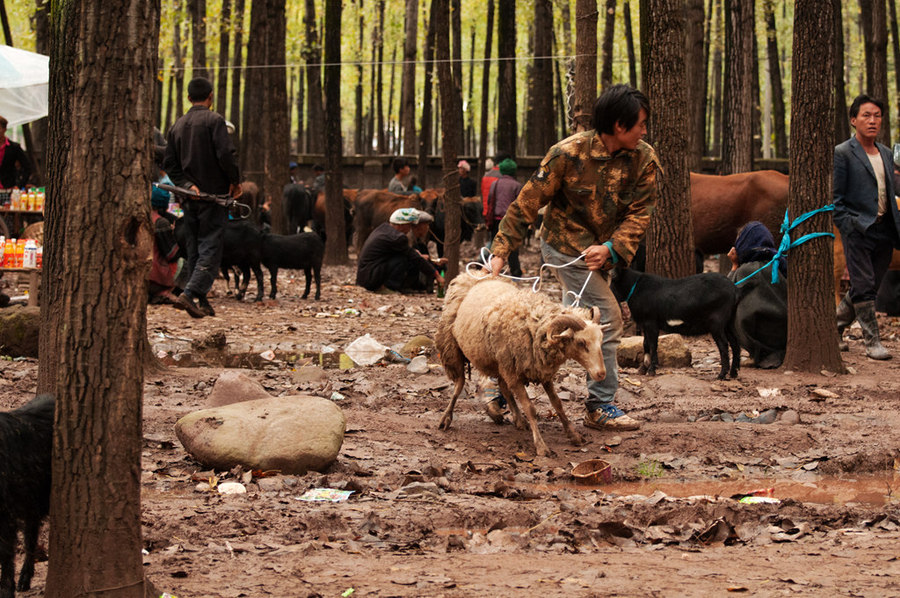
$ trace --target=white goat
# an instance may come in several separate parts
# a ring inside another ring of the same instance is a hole
[[[543,440],[537,426],[536,410],[525,389],[527,383],[541,383],[569,438],[576,446],[584,443],[581,435],[574,430],[551,383],[557,371],[566,360],[572,359],[583,365],[594,380],[602,380],[606,374],[601,349],[603,334],[599,321],[599,310],[566,308],[544,295],[519,289],[512,284],[496,278],[477,279],[461,274],[450,284],[436,335],[436,342],[446,374],[455,384],[454,394],[438,426],[445,431],[450,426],[456,401],[464,388],[466,363],[470,363],[485,375],[498,378],[501,391],[508,400],[516,427],[521,430],[525,427],[518,407],[522,407],[531,430],[536,451],[540,457],[552,454]]]

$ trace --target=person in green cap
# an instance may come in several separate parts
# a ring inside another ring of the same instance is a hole
[[[594,105],[591,130],[577,133],[552,147],[501,221],[492,245],[491,273],[497,276],[514,250],[522,243],[530,223],[534,222],[540,209],[546,207],[541,234],[542,257],[545,263],[560,266],[582,257],[572,265],[555,270],[564,288],[564,303],[573,302],[572,294],[581,292],[580,307],[599,307],[606,327],[602,348],[607,374],[604,380],[588,379],[584,426],[604,430],[636,430],[641,422],[623,413],[614,402],[618,384],[616,353],[623,330],[623,321],[619,306],[608,285],[608,271],[617,263],[630,263],[648,225],[657,200],[657,177],[660,165],[654,149],[642,140],[650,112],[649,102],[641,92],[627,85],[614,85],[605,90]]]
[[[501,176],[492,183],[488,195],[488,206],[487,210],[488,216],[486,223],[491,233],[492,240],[499,230],[499,224],[509,207],[519,194],[523,185],[516,180],[517,164],[511,158],[506,158],[499,164],[499,168]],[[510,268],[510,274],[517,277],[521,277],[522,273],[517,249],[510,252],[507,260]]]

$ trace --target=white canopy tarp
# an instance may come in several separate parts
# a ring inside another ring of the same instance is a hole
[[[49,61],[50,57],[0,44],[0,115],[7,119],[9,128],[45,117],[48,113]]]

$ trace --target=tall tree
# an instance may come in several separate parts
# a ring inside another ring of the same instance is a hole
[[[753,162],[752,116],[753,112],[752,83],[753,73],[756,63],[753,51],[754,22],[753,17],[753,0],[732,0],[725,3],[725,84],[723,114],[724,122],[722,141],[722,174],[746,172],[752,170]]]
[[[616,0],[606,0],[605,17],[605,26],[602,51],[603,53],[603,58],[601,74],[601,88],[604,89],[612,83],[613,73],[613,48],[615,21]]]
[[[193,77],[200,76],[210,78],[210,74],[208,67],[206,52],[206,0],[189,0],[189,9],[191,14],[192,34],[192,61]]]
[[[833,83],[835,91],[834,122],[834,137],[835,145],[846,140],[850,134],[848,107],[846,97],[844,73],[844,51],[842,5],[841,0],[832,0],[834,45],[835,45],[833,76]]]
[[[497,146],[498,151],[506,152],[514,156],[517,152],[518,130],[518,112],[516,94],[516,0],[498,0],[498,46],[499,68]]]
[[[834,56],[832,3],[813,0],[796,0],[794,8],[790,162],[791,173],[804,173],[790,178],[789,213],[793,219],[831,202],[833,155],[833,132],[828,121],[821,119],[833,109],[832,65]],[[834,306],[830,284],[833,258],[831,238],[818,237],[791,249],[788,273],[788,339],[784,367],[790,370],[813,372],[825,371],[844,372],[838,348],[838,337],[835,325]],[[791,232],[793,240],[810,233],[832,231],[831,217],[825,212],[808,219]]]
[[[553,72],[551,56],[553,27],[552,4],[549,0],[534,0],[534,26],[533,31],[534,61],[530,72],[529,93],[530,100],[526,112],[527,121],[526,153],[530,155],[541,155],[557,140],[554,133],[553,86]]]
[[[340,86],[341,68],[341,24],[342,0],[327,0],[325,6],[325,94],[326,102],[325,119],[325,150],[326,246],[325,259],[328,264],[346,264],[348,260],[347,246],[344,228],[344,208],[341,164],[342,160]]]
[[[441,116],[442,153],[445,219],[445,252],[448,259],[446,278],[449,281],[459,273],[459,256],[461,204],[457,163],[457,150],[460,141],[457,136],[462,118],[461,96],[454,82],[450,64],[449,29],[448,25],[449,11],[448,0],[434,0],[436,7],[436,56],[441,106]]]
[[[244,71],[243,66],[243,44],[245,0],[234,0],[235,6],[233,14],[232,27],[234,34],[234,40],[231,63],[232,81],[230,104],[230,119],[237,129],[235,135],[235,144],[238,148],[244,131],[241,122],[240,101]]]
[[[247,46],[246,71],[243,100],[241,144],[239,154],[241,173],[244,178],[257,184],[264,195],[265,155],[261,150],[264,146],[268,127],[253,126],[260,115],[264,114],[265,106],[264,76],[267,57],[265,37],[267,33],[267,0],[253,0],[250,5],[251,11]]]
[[[686,49],[685,60],[687,88],[686,100],[688,109],[688,165],[691,170],[699,171],[705,143],[705,120],[707,80],[706,57],[704,46],[704,11],[703,0],[687,0],[685,7],[685,29]]]
[[[306,102],[303,72],[303,68],[298,66],[296,75],[297,93],[295,99],[297,114],[297,127],[296,131],[297,145],[297,153],[303,153],[306,151],[305,144],[305,110]]]
[[[574,98],[574,110],[575,131],[583,131],[590,128],[591,115],[594,103],[597,97],[597,0],[576,0],[576,48]]]
[[[714,21],[716,33],[713,43],[715,48],[713,52],[713,62],[711,70],[713,102],[711,118],[712,124],[712,155],[719,158],[722,145],[722,103],[723,70],[722,32],[722,4],[724,0],[715,0],[715,16]]]
[[[777,35],[774,0],[764,0],[763,6],[766,25],[767,53],[772,100],[774,138],[775,144],[775,157],[782,158],[787,156],[787,144],[785,124],[785,107],[783,94],[782,77],[778,52]]]
[[[49,0],[35,0],[36,6],[32,21],[35,37],[35,51],[40,54],[49,55],[51,42],[50,37]],[[37,165],[43,173],[46,169],[46,155],[48,124],[46,119],[41,119],[31,124],[33,150],[35,154]]]
[[[483,174],[485,162],[487,158],[488,126],[488,114],[490,103],[490,80],[494,14],[494,0],[487,0],[487,9],[485,35],[484,61],[482,73],[480,126],[479,147],[478,155],[479,159],[478,170]]]
[[[264,106],[262,114],[269,125],[266,129],[262,151],[265,157],[264,170],[264,197],[268,196],[271,200],[271,217],[273,230],[286,235],[287,229],[282,202],[282,188],[289,180],[290,143],[289,108],[287,93],[286,48],[286,0],[255,0],[266,2],[265,61],[269,68],[262,69],[262,83]]]
[[[402,153],[410,153],[416,149],[416,105],[415,101],[416,91],[416,66],[418,31],[418,0],[406,0],[404,54],[401,81],[400,123],[403,146]]]
[[[305,0],[305,12],[304,19],[306,34],[305,44],[302,53],[306,65],[307,85],[307,100],[308,104],[307,115],[307,151],[317,154],[322,153],[324,148],[324,111],[322,89],[321,67],[322,57],[316,21],[315,0]]]
[[[650,121],[650,139],[661,159],[665,176],[658,177],[659,193],[655,214],[651,221],[647,237],[647,271],[674,278],[686,276],[694,273],[694,261],[688,157],[688,116],[686,92],[682,83],[685,79],[685,19],[682,0],[640,0],[641,22],[640,30],[643,85],[653,102],[653,117]]]
[[[377,126],[378,152],[382,154],[388,153],[387,146],[385,120],[383,104],[383,58],[384,42],[383,38],[384,26],[384,17],[385,7],[384,0],[376,0],[377,11],[378,15],[377,35],[374,40],[377,51],[377,78],[375,83],[377,107],[376,111],[377,115]]]
[[[635,49],[631,15],[630,8],[630,2],[626,0],[623,6],[623,15],[629,71],[629,81],[632,87],[636,88],[638,84],[637,79],[637,74]]]
[[[355,89],[355,116],[354,139],[354,150],[356,154],[363,154],[364,127],[363,104],[363,65],[361,59],[357,66],[357,83]],[[358,57],[362,58],[364,50],[364,20],[363,16],[364,0],[359,0],[358,21]]]
[[[421,131],[418,142],[417,178],[419,186],[426,189],[428,185],[427,166],[427,157],[431,148],[432,136],[432,108],[434,61],[435,19],[435,0],[432,0],[429,12],[429,20],[424,49],[425,66]]]
[[[144,592],[140,507],[142,386],[146,328],[147,275],[152,245],[147,199],[152,152],[148,132],[153,127],[153,88],[156,82],[159,26],[159,3],[122,0],[86,0],[53,5],[50,81],[49,182],[47,195],[38,390],[57,395],[52,468],[50,551],[63,557],[50,561],[44,595],[53,598],[110,595],[139,598]],[[116,80],[118,93],[105,92],[110,80]]]
[[[894,63],[895,89],[895,99],[898,116],[897,124],[900,131],[900,37],[898,37],[898,26],[897,17],[896,0],[889,0],[889,18],[892,46],[892,51]]]
[[[229,51],[231,16],[231,0],[222,0],[222,9],[219,28],[219,58],[218,60],[219,68],[217,80],[217,89],[215,97],[215,105],[218,113],[227,118],[226,104],[227,102],[227,88],[230,69],[228,68],[229,62]]]
[[[869,78],[869,90],[874,96],[884,101],[888,100],[887,65],[887,22],[885,0],[872,0],[872,31],[871,46],[872,58],[871,69],[868,74]],[[890,110],[885,110],[883,116],[883,125],[877,140],[886,145],[890,145]]]

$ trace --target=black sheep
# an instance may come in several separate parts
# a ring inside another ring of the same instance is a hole
[[[0,413],[0,569],[0,598],[13,598],[16,589],[20,591],[29,591],[34,571],[35,553],[41,522],[48,515],[50,499],[52,436],[55,401],[51,395],[41,395],[16,410]],[[23,530],[25,555],[17,586],[14,587],[17,534],[19,529]]]
[[[316,233],[302,233],[291,235],[264,234],[262,240],[262,264],[270,271],[271,283],[270,298],[275,299],[277,291],[277,274],[279,268],[304,270],[306,286],[302,298],[306,299],[310,292],[312,278],[311,274],[315,276],[316,287],[315,300],[320,300],[320,290],[321,270],[324,254],[324,243]]]
[[[732,378],[737,378],[740,362],[740,348],[734,326],[736,302],[736,288],[726,277],[716,273],[702,273],[678,279],[670,279],[629,269],[617,269],[611,278],[610,285],[618,301],[627,303],[634,321],[643,331],[644,362],[640,370],[654,376],[658,363],[657,346],[660,331],[678,333],[689,337],[709,333],[713,338],[720,353],[721,367],[718,379],[724,379],[727,371]],[[732,350],[731,366],[729,370],[729,344]]]

